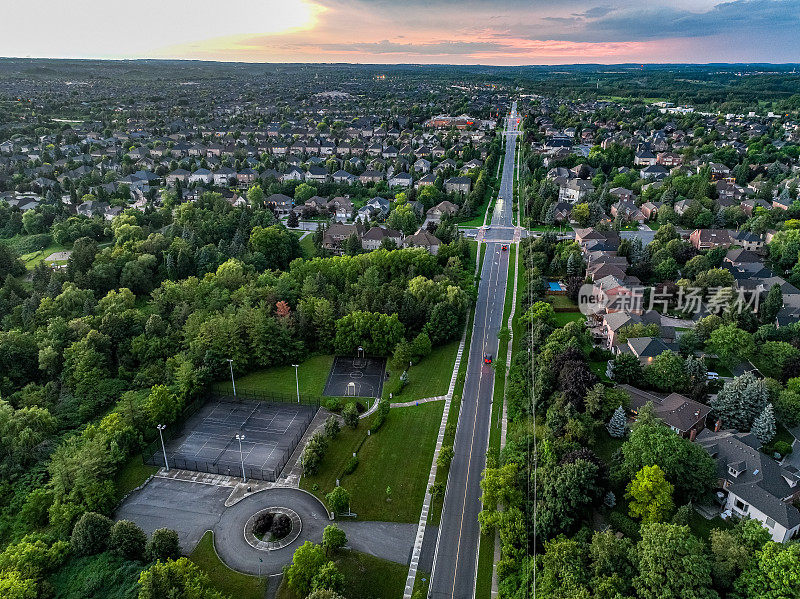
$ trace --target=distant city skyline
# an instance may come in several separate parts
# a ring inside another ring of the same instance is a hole
[[[753,62],[800,62],[800,0],[736,0],[725,2],[710,0],[653,0],[643,5],[619,0],[508,0],[500,2],[449,0],[232,0],[226,2],[157,0],[141,0],[134,5],[116,0],[41,0],[29,3],[14,3],[6,8],[0,27],[0,56],[19,57],[82,58],[158,58],[258,62],[430,63],[507,65],[576,63]]]

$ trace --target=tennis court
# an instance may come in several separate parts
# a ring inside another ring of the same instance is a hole
[[[350,396],[380,398],[385,377],[386,360],[382,358],[364,357],[347,357],[337,356],[334,360],[324,391],[324,396],[337,397]]]
[[[242,467],[248,478],[272,481],[276,480],[295,449],[317,411],[317,406],[285,403],[270,403],[229,398],[221,398],[208,401],[185,422],[181,433],[165,443],[169,467],[242,477]],[[164,465],[163,452],[156,452],[151,461],[160,466]]]

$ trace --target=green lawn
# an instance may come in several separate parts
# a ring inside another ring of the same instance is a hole
[[[266,592],[267,580],[237,572],[227,567],[217,556],[213,543],[213,535],[212,531],[207,531],[190,555],[190,560],[199,566],[204,573],[209,577],[214,587],[227,596],[238,599],[263,599]]]
[[[20,256],[27,269],[33,269],[38,264],[44,260],[53,253],[67,250],[69,248],[53,243],[42,249],[24,254]],[[67,264],[66,260],[52,262],[53,264],[62,265]]]
[[[693,510],[692,511],[689,520],[689,526],[692,532],[697,536],[707,541],[713,529],[730,529],[734,525],[718,516],[710,520]]]
[[[306,259],[313,257],[316,249],[313,242],[313,232],[304,238],[300,240],[300,246],[304,256]]]
[[[567,323],[575,321],[575,322],[584,321],[586,318],[586,316],[579,312],[556,312],[555,315],[555,322],[558,327],[564,327]]]
[[[334,489],[336,478],[351,495],[351,510],[359,515],[357,519],[398,522],[418,522],[443,410],[444,402],[438,401],[417,406],[392,409],[384,425],[373,435],[367,437],[367,423],[361,422],[357,431],[345,429],[329,447],[318,474],[301,478],[301,487],[324,499],[324,495]],[[356,450],[360,462],[352,475],[343,475],[344,466]],[[391,488],[391,497],[387,500],[386,487]]]
[[[592,449],[597,455],[600,458],[607,463],[610,463],[610,461],[615,452],[621,447],[624,441],[623,439],[616,439],[610,436],[604,427],[597,430],[597,435],[595,439],[595,444]]]
[[[408,368],[408,364],[395,364],[391,362],[386,366],[390,372],[390,378],[384,385],[382,395],[385,399],[389,397],[389,393],[393,394],[392,401],[398,403],[412,401],[446,394],[452,377],[453,368],[460,343],[460,339],[433,349],[431,353],[411,368],[408,372],[409,379],[407,384],[401,391],[399,379],[403,371]]]
[[[558,310],[571,311],[578,311],[578,305],[566,295],[548,295],[547,297],[552,305],[554,309]]]
[[[396,599],[402,595],[408,572],[408,566],[385,560],[360,552],[349,550],[341,550],[334,560],[345,579],[345,586],[343,596],[349,599]],[[277,592],[276,599],[301,599],[288,586],[284,577]],[[231,595],[237,599],[237,595]]]
[[[142,458],[139,453],[131,457],[115,478],[114,483],[118,500],[120,500],[126,495],[144,483],[150,476],[158,471],[158,467],[146,465],[142,462]]]
[[[529,231],[540,232],[570,232],[574,229],[569,225],[556,226],[550,225],[543,225],[539,225],[529,226],[528,229]]]
[[[295,369],[289,365],[260,370],[236,377],[237,390],[243,391],[248,390],[267,391],[284,394],[296,394],[296,388]],[[317,355],[309,358],[300,364],[298,371],[300,393],[305,395],[322,396],[329,372],[333,362],[333,355]],[[222,393],[232,393],[231,380],[224,380],[216,383],[214,389]]]
[[[597,361],[590,361],[589,365],[592,372],[599,378],[603,381],[611,381],[606,374],[607,361],[603,360],[599,360]]]
[[[494,555],[495,535],[491,533],[481,533],[480,539],[475,592],[474,599],[490,599],[491,597],[494,562]]]

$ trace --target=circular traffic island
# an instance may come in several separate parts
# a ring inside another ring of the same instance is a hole
[[[261,510],[251,515],[244,527],[244,538],[250,546],[261,551],[270,551],[282,549],[293,543],[300,535],[302,528],[302,521],[299,515],[294,511],[286,507],[273,506]]]

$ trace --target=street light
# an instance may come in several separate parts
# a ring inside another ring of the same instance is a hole
[[[247,482],[243,459],[242,441],[245,439],[245,435],[243,434],[236,434],[235,437],[239,442],[240,454],[241,466],[242,470],[243,480],[245,483]]]
[[[234,375],[232,365],[233,361],[234,360],[230,358],[226,360],[229,362],[231,375],[232,385],[234,398],[236,395],[236,393]]]
[[[293,364],[291,365],[295,368],[296,376],[296,384],[297,398],[297,402],[300,403],[299,384],[299,376],[298,371],[299,365],[297,364]]]
[[[166,425],[158,424],[157,428],[159,432],[165,464],[166,471],[169,471],[169,467],[163,437],[162,431],[166,428]]]

